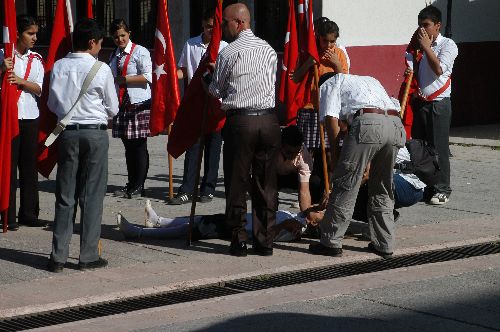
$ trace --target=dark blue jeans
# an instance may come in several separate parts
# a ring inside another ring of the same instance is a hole
[[[220,131],[216,131],[205,136],[204,153],[204,174],[201,182],[200,191],[200,195],[214,194],[217,182],[220,157],[222,142],[222,137]],[[199,141],[185,152],[184,168],[182,184],[178,189],[178,193],[185,193],[192,194],[194,190],[197,167],[197,162],[200,144]]]
[[[394,185],[394,189],[395,209],[403,207],[408,207],[413,205],[421,201],[423,197],[424,190],[422,189],[419,190],[413,187],[410,183],[405,180],[398,174],[394,174],[393,181]]]
[[[419,202],[423,199],[424,189],[419,190],[414,188],[410,183],[405,180],[398,174],[394,174],[393,178],[394,190],[393,188],[395,202],[394,209],[411,206]],[[367,212],[368,190],[367,182],[360,187],[356,201],[352,219],[360,221],[367,222]]]

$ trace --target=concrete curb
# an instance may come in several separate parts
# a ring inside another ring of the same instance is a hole
[[[372,254],[363,254],[331,259],[296,265],[292,265],[243,273],[210,278],[205,278],[187,281],[171,283],[159,286],[147,287],[142,288],[86,297],[82,297],[68,300],[40,305],[34,305],[8,309],[4,310],[0,310],[0,318],[7,318],[22,315],[27,315],[47,311],[63,309],[70,307],[80,306],[146,295],[156,294],[169,291],[213,284],[222,283],[230,280],[254,277],[259,275],[272,274],[314,268],[331,265],[367,260],[377,258]],[[401,255],[410,254],[425,251],[489,242],[497,241],[500,236],[495,236],[438,244],[433,244],[396,250],[395,255]],[[118,274],[121,267],[111,269]]]

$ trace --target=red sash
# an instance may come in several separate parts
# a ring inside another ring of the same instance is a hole
[[[31,69],[33,60],[34,58],[38,58],[41,61],[43,61],[41,57],[37,54],[33,54],[33,53],[28,56],[28,61],[26,71],[23,79],[26,80],[27,80],[30,74]],[[17,91],[17,100],[19,100],[22,90],[18,88]]]
[[[130,51],[127,55],[124,62],[121,72],[121,76],[125,77],[127,73],[127,68],[130,61],[131,56],[136,46],[136,44],[132,43],[132,46]],[[119,87],[119,102],[121,106],[123,98],[127,88],[127,84],[121,84]],[[119,63],[117,63],[117,66],[119,66]],[[116,60],[119,61],[119,59]]]
[[[451,83],[451,76],[450,76],[444,85],[439,89],[427,97],[421,96],[421,98],[427,101],[432,101],[438,97],[440,95],[446,90],[447,90]]]

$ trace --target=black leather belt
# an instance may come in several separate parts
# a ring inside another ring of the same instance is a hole
[[[399,117],[399,112],[395,110],[383,110],[376,108],[366,108],[359,110],[355,113],[353,118],[355,118],[363,114],[369,113],[371,114],[375,114],[388,115],[395,116]]]
[[[107,125],[103,124],[74,124],[70,125],[65,126],[65,130],[81,130],[86,129],[103,130],[107,130]]]
[[[239,115],[256,116],[267,115],[275,113],[275,112],[274,108],[268,108],[266,109],[257,110],[247,109],[235,109],[227,110],[226,113],[226,117],[230,117],[235,115]]]

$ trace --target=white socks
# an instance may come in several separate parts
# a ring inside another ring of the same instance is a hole
[[[145,221],[145,227],[150,228],[169,227],[173,220],[172,218],[166,218],[158,216],[156,212],[154,210],[151,205],[150,199],[146,200],[145,209],[146,216]]]
[[[146,213],[145,221],[145,225],[147,228],[160,227],[160,218],[153,209],[151,205],[151,201],[148,199],[145,204],[145,215]]]

